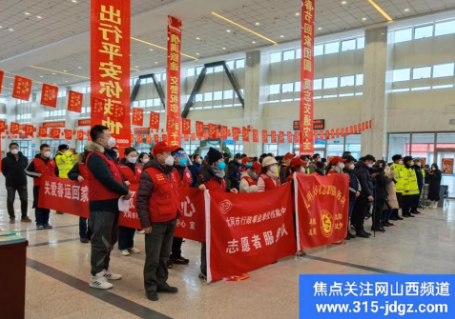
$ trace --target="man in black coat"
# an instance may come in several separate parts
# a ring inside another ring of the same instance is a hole
[[[419,191],[419,195],[416,195],[413,199],[412,203],[411,204],[411,214],[419,214],[422,213],[418,211],[419,201],[420,203],[420,197],[422,193],[422,190],[424,182],[424,178],[423,176],[420,158],[414,158],[414,164],[413,168],[416,174]]]
[[[1,168],[2,166],[2,172],[6,179],[7,199],[7,208],[10,219],[10,223],[15,223],[15,214],[14,207],[15,193],[18,192],[21,203],[21,215],[22,213],[21,222],[31,222],[31,220],[28,216],[28,201],[27,180],[25,170],[28,164],[28,160],[19,150],[19,146],[16,142],[9,145],[9,151],[4,159],[2,159]]]
[[[358,179],[361,186],[361,195],[357,198],[357,202],[354,208],[352,217],[352,221],[355,225],[356,231],[356,237],[367,238],[372,235],[364,230],[364,217],[368,211],[371,203],[373,203],[374,199],[373,194],[373,184],[371,176],[370,170],[373,166],[375,159],[372,155],[367,155],[361,158],[355,165],[355,173]]]
[[[230,189],[234,188],[238,190],[239,190],[240,180],[241,175],[240,168],[242,161],[242,155],[239,153],[237,153],[234,158],[229,164],[228,171],[228,178],[230,182]]]

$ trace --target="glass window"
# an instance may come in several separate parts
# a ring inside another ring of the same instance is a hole
[[[204,94],[204,101],[212,101],[213,99],[213,93],[211,92],[207,92],[205,93]]]
[[[195,101],[196,102],[202,102],[203,100],[203,95],[201,94],[196,94]]]
[[[295,92],[300,92],[301,90],[301,82],[299,81],[294,83],[294,88]]]
[[[213,100],[222,100],[222,98],[223,92],[221,91],[216,91],[215,93],[214,91]]]
[[[425,159],[425,163],[434,163],[434,153],[435,133],[414,133],[412,135],[411,156]]]
[[[237,69],[246,67],[245,66],[245,59],[238,59],[240,60],[236,60],[235,63],[235,68]]]
[[[233,97],[233,90],[226,90],[228,91],[224,91],[223,94],[224,99],[232,99]]]
[[[356,77],[356,86],[362,86],[364,81],[364,75],[362,74],[357,74]]]
[[[313,82],[313,89],[316,90],[321,90],[322,88],[322,79],[315,79]]]
[[[389,161],[394,155],[398,154],[402,155],[411,153],[410,152],[410,134],[389,134],[389,144],[388,155]]]
[[[295,51],[293,50],[287,50],[289,51],[284,51],[283,54],[283,61],[291,60],[295,59]]]
[[[301,59],[301,49],[297,49],[296,52],[296,59]]]
[[[190,76],[194,76],[195,74],[195,69],[193,68],[188,68],[187,70],[187,74],[188,78]]]
[[[161,74],[155,74],[155,77],[157,82],[161,81]]]
[[[410,80],[410,70],[409,68],[407,69],[403,69],[393,70],[392,80],[393,82],[408,81]]]
[[[409,41],[413,40],[412,39],[412,28],[408,28],[410,29],[406,29],[395,31],[395,35],[394,42],[397,43]]]
[[[431,67],[424,67],[420,68],[414,68],[413,71],[413,80],[419,79],[430,78],[431,76]]]
[[[350,40],[342,41],[341,44],[341,51],[345,51],[354,50],[356,49],[356,39],[352,39]]]
[[[353,75],[349,75],[351,76],[342,76],[340,79],[340,87],[345,87],[354,86],[355,84],[355,76]]]
[[[218,66],[214,68],[214,72],[217,73],[218,72],[222,72],[223,71],[223,67],[222,66]]]
[[[429,26],[417,27],[415,28],[414,33],[414,37],[415,39],[419,39],[433,36],[433,25],[427,25]]]
[[[436,22],[435,29],[435,36],[438,36],[448,34],[455,33],[455,20],[450,21],[437,23]]]
[[[226,62],[226,63],[230,70],[233,70],[234,68],[234,61],[233,60]]]
[[[330,54],[337,53],[339,52],[339,48],[340,44],[339,42],[331,42],[333,43],[329,43],[325,44],[325,54]]]
[[[337,88],[338,86],[338,77],[333,77],[329,78],[324,78],[323,81],[324,89],[328,89]]]
[[[208,68],[206,70],[206,74],[212,74],[213,72],[213,67]]]
[[[165,81],[166,79],[166,73],[163,73],[162,76],[162,81]]]
[[[365,42],[365,38],[363,37],[359,38],[357,40],[357,49],[364,49]]]
[[[454,74],[454,63],[447,63],[449,64],[445,64],[435,65],[433,68],[433,77],[436,78],[449,76],[453,76]]]
[[[325,54],[323,53],[324,49],[324,48],[325,47],[321,44],[322,45],[315,45],[314,48],[314,56],[317,56]]]
[[[281,52],[273,52],[275,53],[271,53],[271,63],[274,63],[281,62],[281,54],[282,56]]]
[[[196,69],[196,73],[198,76],[201,72],[203,68],[202,65],[201,67],[197,67]]]
[[[270,85],[270,94],[279,94],[280,92],[280,85],[278,84],[274,84],[276,85]]]
[[[282,93],[286,93],[295,91],[294,90],[293,87],[293,83],[285,83],[287,84],[282,84]]]

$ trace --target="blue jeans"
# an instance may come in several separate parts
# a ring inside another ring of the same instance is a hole
[[[35,208],[35,212],[36,224],[38,226],[44,226],[49,225],[49,219],[50,211],[49,209],[39,208]]]
[[[382,214],[382,220],[388,222],[394,211],[393,209],[389,210],[384,210]]]
[[[80,217],[79,222],[79,234],[80,238],[86,238],[90,240],[91,236],[91,232],[89,227],[87,227],[87,220],[89,219],[82,217]]]
[[[136,230],[135,228],[131,228],[127,227],[119,226],[118,239],[118,246],[119,250],[125,250],[130,249],[134,247],[134,237]]]

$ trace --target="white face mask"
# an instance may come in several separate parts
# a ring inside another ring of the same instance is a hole
[[[202,159],[198,158],[198,160],[197,158],[195,162],[198,164],[202,164]]]
[[[370,168],[374,167],[373,166],[373,164],[368,164],[367,166]]]
[[[112,137],[110,137],[108,141],[108,145],[110,148],[114,147],[116,143],[116,139]]]
[[[168,156],[165,161],[165,165],[168,166],[173,166],[174,164],[174,157],[172,156]]]
[[[340,169],[344,169],[345,168],[345,164],[341,162],[337,163],[337,165]]]
[[[415,164],[419,167],[421,167],[422,164],[419,162],[418,162]]]
[[[45,156],[43,157],[49,158],[51,156],[51,152],[49,151],[45,152],[43,155]]]
[[[405,163],[403,161],[399,161],[399,165],[403,165]]]
[[[128,160],[129,163],[136,163],[137,159],[137,157],[129,157]]]
[[[354,170],[355,168],[355,164],[351,164],[349,167],[350,170]]]
[[[150,159],[148,158],[143,159],[142,161],[144,164],[149,162]]]
[[[414,166],[414,162],[413,161],[410,165],[412,168]]]
[[[19,152],[19,150],[17,149],[12,149],[11,152],[13,155],[17,155]]]
[[[303,167],[301,167],[300,171],[301,173],[305,173],[305,168]]]

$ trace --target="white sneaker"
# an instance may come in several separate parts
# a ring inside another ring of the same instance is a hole
[[[128,250],[120,250],[121,254],[124,256],[129,256],[130,254]]]
[[[117,280],[122,279],[122,275],[116,274],[113,273],[108,270],[104,270],[104,275],[103,275],[105,279],[110,280]]]
[[[133,247],[133,248],[127,250],[131,253],[138,254],[140,253],[140,250],[136,248]]]
[[[97,274],[95,275],[97,276],[92,276],[89,286],[93,288],[105,290],[110,289],[114,286],[113,285],[107,281],[107,280],[104,276],[104,271]]]

